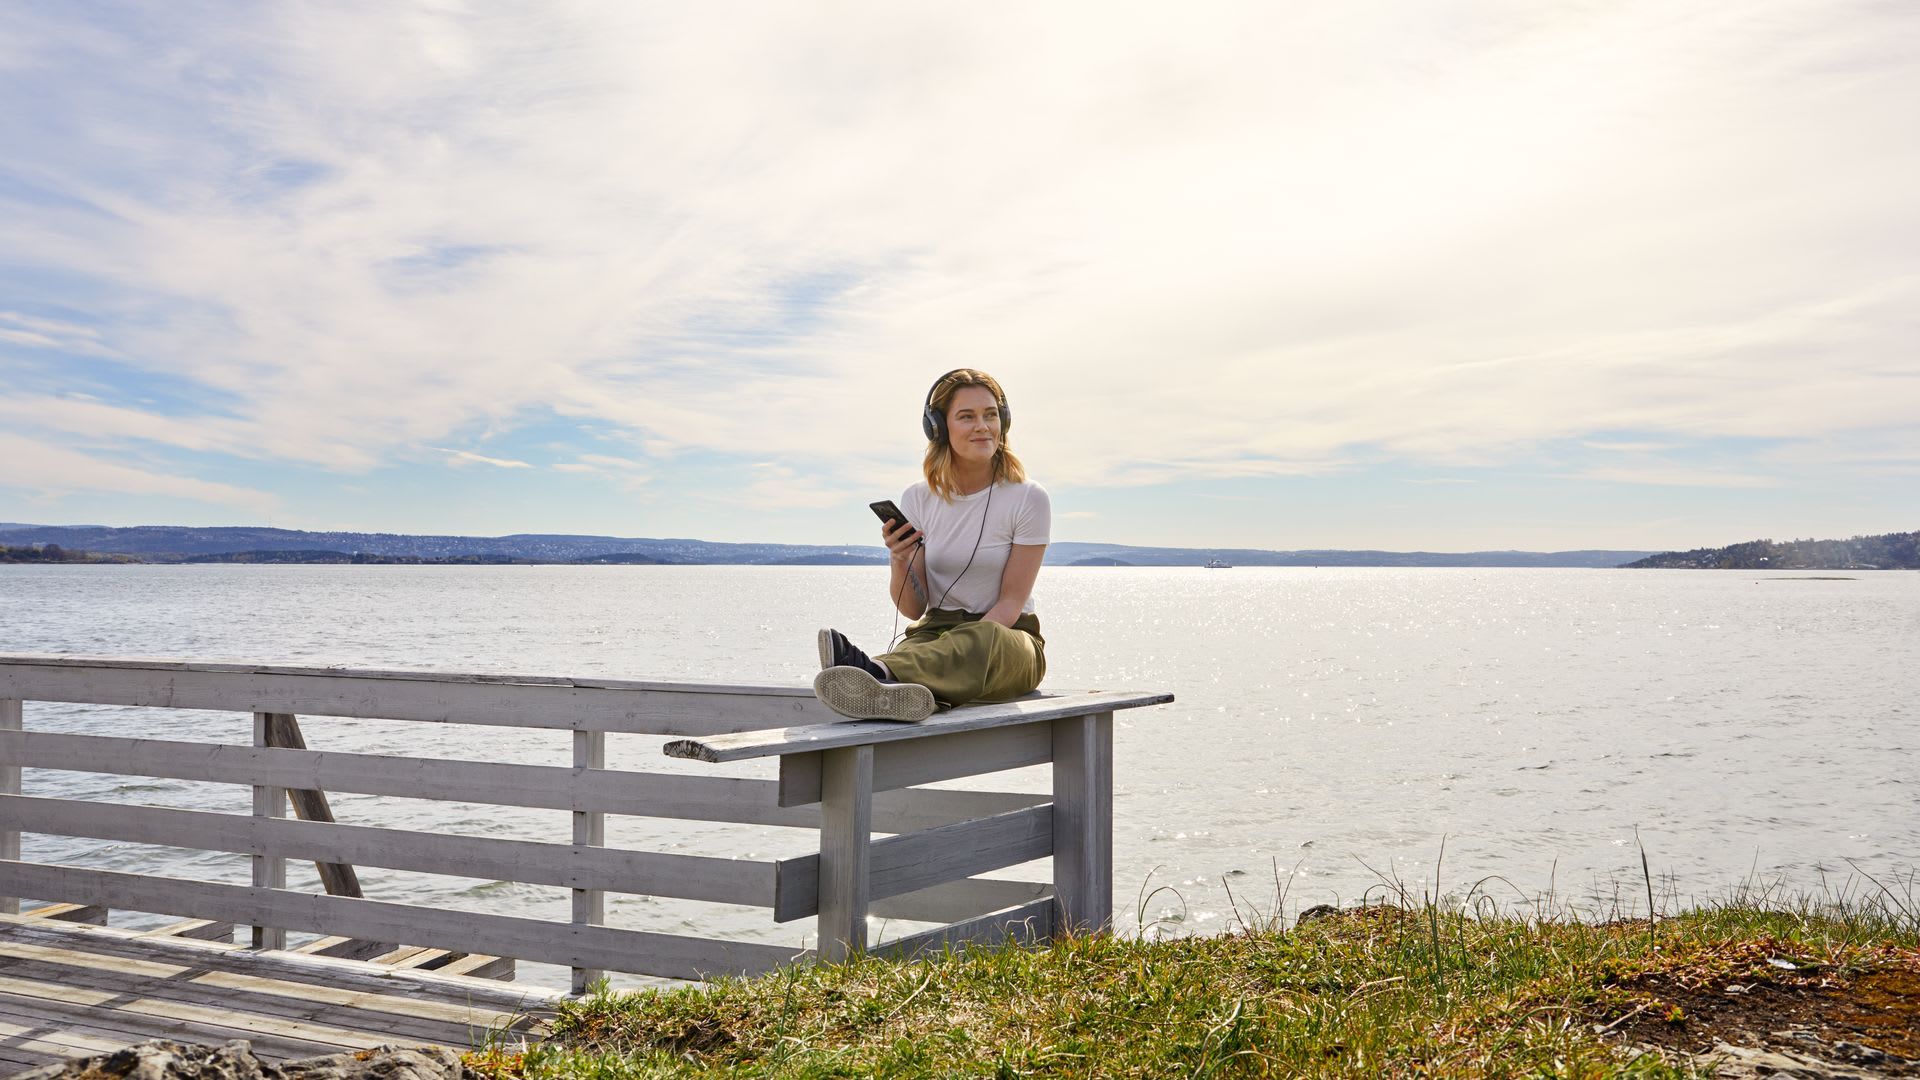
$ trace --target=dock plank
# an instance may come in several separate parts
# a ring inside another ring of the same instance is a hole
[[[271,1059],[292,1059],[339,1053],[343,1048],[335,1045],[268,1034],[251,1033],[223,1025],[207,1025],[76,1006],[49,1000],[0,993],[0,1022],[32,1026],[33,1038],[65,1043],[80,1037],[111,1042],[111,1047],[77,1049],[63,1056],[87,1055],[128,1047],[155,1038],[194,1043],[218,1044],[235,1039],[248,1039],[257,1055]]]
[[[368,963],[241,949],[188,939],[146,937],[127,930],[0,915],[0,1068],[12,1071],[79,1054],[93,1054],[159,1038],[208,1043],[247,1038],[261,1057],[279,1061],[387,1044],[442,1045],[465,1051],[501,1031],[535,1038],[544,1007],[561,994],[536,988],[508,988],[485,980],[388,969]]]
[[[457,1006],[383,998],[377,995],[341,993],[324,988],[186,969],[179,975],[159,978],[131,976],[76,957],[62,963],[8,957],[0,958],[0,978],[111,992],[118,995],[138,995],[141,1001],[168,1002],[187,1006],[214,1005],[290,1022],[310,1023],[355,1032],[384,1031],[415,1042],[440,1043],[466,1036],[471,1025],[485,1018]],[[161,1014],[166,1009],[139,1007],[134,1010]],[[316,1033],[313,1037],[322,1041],[339,1041]],[[420,1016],[423,1007],[433,1008],[432,1015]],[[399,1007],[385,1007],[390,999]]]
[[[108,958],[161,965],[192,965],[308,986],[323,986],[425,1000],[452,1000],[497,1012],[525,1011],[562,995],[557,991],[501,984],[497,981],[391,969],[375,964],[288,953],[262,952],[189,939],[147,939],[118,928],[36,926],[24,918],[0,916],[0,939],[10,944],[23,942],[58,948],[76,948]],[[75,944],[76,935],[84,935],[83,944]]]

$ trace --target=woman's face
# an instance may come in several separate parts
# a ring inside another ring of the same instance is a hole
[[[1002,425],[998,403],[992,391],[981,385],[969,385],[960,388],[949,401],[947,407],[947,428],[952,452],[959,460],[975,464],[989,464],[999,447]]]

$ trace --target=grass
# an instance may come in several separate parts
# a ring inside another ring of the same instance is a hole
[[[1161,940],[1116,936],[1075,937],[1040,948],[986,948],[909,963],[870,958],[662,992],[601,993],[561,1005],[547,1041],[527,1047],[496,1045],[468,1056],[469,1067],[499,1080],[558,1078],[928,1076],[1238,1077],[1243,1076],[1457,1076],[1680,1077],[1696,1067],[1633,1048],[1700,1023],[1689,988],[1739,987],[1805,995],[1873,971],[1920,973],[1920,931],[1911,902],[1855,894],[1789,901],[1750,891],[1676,915],[1605,922],[1493,911],[1487,905],[1401,893],[1395,900],[1283,927],[1278,920],[1251,920],[1229,935]]]

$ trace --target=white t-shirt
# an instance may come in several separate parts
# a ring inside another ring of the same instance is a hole
[[[955,496],[951,502],[939,498],[923,480],[906,489],[899,501],[900,509],[925,537],[926,545],[921,557],[926,560],[930,607],[984,614],[999,601],[1002,576],[1013,544],[1048,545],[1052,512],[1048,494],[1037,482],[997,483],[975,494]],[[1026,614],[1036,610],[1031,594],[1022,609]]]

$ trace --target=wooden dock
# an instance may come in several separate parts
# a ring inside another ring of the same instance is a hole
[[[113,1051],[153,1038],[209,1043],[245,1038],[259,1057],[278,1060],[317,1056],[387,1044],[478,1048],[493,1033],[513,1040],[532,1033],[557,992],[475,978],[419,973],[366,962],[271,951],[29,917],[0,915],[0,1076],[59,1060]]]
[[[894,954],[1107,929],[1112,909],[1113,712],[1170,702],[1164,692],[1050,691],[1007,703],[950,709],[918,724],[848,721],[825,710],[805,687],[723,685],[60,656],[0,656],[0,1066],[117,1048],[157,1036],[200,1041],[250,1038],[264,1057],[310,1056],[393,1041],[475,1046],[487,1029],[523,1025],[526,1010],[553,995],[448,973],[512,978],[515,961],[567,966],[576,993],[608,971],[696,980],[883,951]],[[336,717],[528,729],[572,743],[573,767],[307,748],[300,726]],[[571,811],[571,834],[531,839],[335,822],[326,792]],[[608,892],[767,908],[774,923],[813,919],[813,947],[673,934],[607,924]],[[775,860],[607,846],[607,815],[800,829],[818,836],[817,850]],[[572,917],[562,921],[364,896],[358,878],[392,869],[567,889]],[[23,858],[23,833],[233,853],[250,858],[250,885]],[[253,791],[252,814],[44,796],[22,781],[31,768],[236,785]],[[88,734],[35,729],[37,702],[252,713],[250,744],[153,739],[122,714]],[[101,923],[107,911],[161,914],[221,928],[225,941],[204,942],[18,917],[23,897],[89,912]],[[761,762],[772,776],[738,777],[607,768],[608,738],[663,737],[666,756],[708,763]],[[1051,793],[957,790],[926,785],[1049,765]],[[288,888],[290,861],[316,864],[324,893]],[[873,919],[936,924],[880,942],[868,938]],[[319,935],[332,959],[287,953],[288,932]],[[987,876],[1050,860],[1052,881]],[[232,944],[237,925],[251,948]]]

